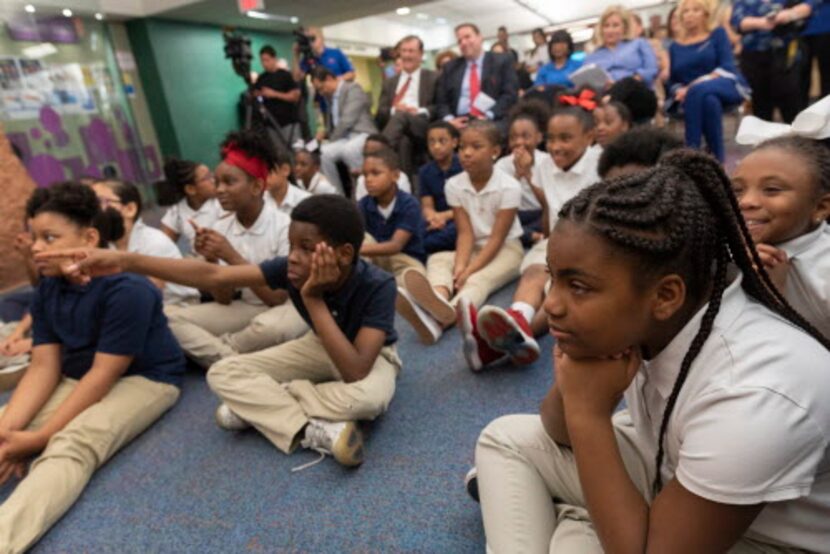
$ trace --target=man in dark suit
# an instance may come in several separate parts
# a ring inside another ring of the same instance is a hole
[[[485,53],[483,49],[483,39],[477,26],[471,23],[463,23],[455,28],[456,38],[462,56],[447,63],[442,71],[437,90],[437,117],[445,120],[462,130],[471,118],[488,119],[495,121],[504,131],[506,127],[506,117],[509,110],[518,100],[518,81],[512,57],[506,54]]]
[[[392,146],[398,153],[402,164],[402,170],[411,176],[414,170],[413,155],[415,150],[424,150],[428,125],[435,113],[435,92],[439,73],[421,67],[423,55],[423,42],[418,36],[410,35],[402,39],[397,45],[401,70],[399,74],[384,81],[378,107],[377,116],[379,127],[383,128],[383,134],[389,139]]]

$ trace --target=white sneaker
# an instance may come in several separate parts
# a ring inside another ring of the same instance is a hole
[[[305,429],[305,437],[301,442],[301,446],[316,451],[321,454],[330,455],[340,464],[349,467],[359,466],[363,461],[363,440],[362,435],[353,421],[345,421],[335,422],[311,418]]]
[[[219,427],[226,430],[233,431],[243,430],[252,426],[237,415],[224,403],[221,403],[215,411],[215,419]]]
[[[396,299],[396,304],[397,312],[407,320],[417,333],[422,343],[428,345],[434,344],[441,338],[443,331],[441,325],[427,312],[416,303],[405,289],[398,287],[398,295]]]
[[[417,304],[426,311],[444,328],[448,327],[455,324],[456,316],[455,309],[447,300],[437,293],[427,278],[421,271],[411,268],[403,273],[402,279],[406,290]]]

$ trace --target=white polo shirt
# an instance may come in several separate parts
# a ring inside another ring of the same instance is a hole
[[[312,178],[307,186],[305,184],[302,180],[298,179],[298,185],[305,190],[314,195],[325,194],[338,194],[336,187],[330,183],[326,177],[319,170]]]
[[[826,337],[830,337],[830,226],[823,222],[815,230],[778,246],[787,253],[791,265],[788,272],[783,293],[789,303]],[[830,545],[830,536],[827,543]]]
[[[279,256],[287,256],[289,251],[288,230],[290,223],[290,217],[277,210],[274,204],[265,203],[258,218],[249,229],[242,226],[234,214],[219,220],[213,227],[216,231],[224,235],[237,252],[249,263],[257,264]],[[242,300],[253,305],[260,305],[264,303],[248,288],[243,288],[242,293]]]
[[[189,221],[193,219],[200,227],[211,228],[216,221],[225,213],[217,199],[211,199],[207,201],[197,210],[193,210],[188,204],[187,199],[183,199],[176,204],[168,208],[161,220],[161,223],[181,236],[185,237],[192,249],[195,236],[195,231]]]
[[[445,182],[445,194],[448,205],[454,208],[462,208],[469,216],[472,225],[476,246],[483,246],[491,236],[498,212],[507,209],[518,209],[521,199],[521,186],[518,181],[501,171],[494,170],[490,179],[482,190],[478,191],[474,188],[466,171],[452,177]],[[519,239],[523,233],[518,217],[515,217],[506,239]]]
[[[360,200],[368,194],[365,182],[365,176],[361,174],[358,178],[355,190],[355,202],[360,202]],[[406,173],[401,171],[400,176],[397,182],[398,189],[410,194],[412,189],[410,180]]]
[[[529,182],[524,177],[518,180],[522,186],[522,195],[519,209],[522,211],[541,210],[542,208],[533,191]],[[496,168],[515,178],[515,173],[514,156],[512,153],[499,159],[495,165]],[[533,152],[534,161],[533,166],[537,167],[544,158],[549,158],[548,154],[535,148]]]
[[[281,205],[278,205],[273,195],[268,190],[264,194],[265,202],[285,214],[290,216],[291,213],[296,206],[303,200],[311,196],[311,193],[304,190],[296,186],[289,184],[285,197]]]
[[[542,189],[549,209],[549,227],[551,231],[558,220],[558,213],[567,201],[573,198],[583,189],[600,180],[597,171],[598,162],[602,149],[596,146],[588,147],[584,154],[567,172],[557,167],[550,155],[544,156],[542,160],[534,164],[532,179],[534,185]]]
[[[161,230],[148,226],[139,218],[134,224],[128,242],[127,251],[150,256],[178,259],[182,258],[181,252],[173,241],[165,234]],[[163,298],[165,303],[170,304],[185,303],[198,301],[200,295],[197,289],[173,283],[166,282],[163,291]]]
[[[764,541],[815,551],[827,551],[830,534],[830,371],[830,353],[817,341],[745,294],[737,277],[726,290],[711,333],[692,364],[672,414],[665,438],[665,458],[661,469],[664,484],[676,477],[687,490],[713,502],[741,505],[768,503],[748,530],[748,536]],[[657,356],[644,364],[624,395],[644,453],[653,460],[663,413],[686,352],[699,329],[704,306]]]

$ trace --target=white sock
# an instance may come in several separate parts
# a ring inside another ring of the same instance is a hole
[[[530,304],[523,302],[515,302],[511,304],[511,309],[517,311],[523,315],[528,323],[529,325],[532,320],[536,312],[536,310]]]

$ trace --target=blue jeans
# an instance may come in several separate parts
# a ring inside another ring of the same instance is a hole
[[[724,108],[731,108],[741,103],[743,98],[738,91],[734,81],[730,79],[721,77],[699,83],[689,88],[685,100],[682,105],[685,124],[685,139],[688,147],[699,148],[704,136],[711,152],[719,161],[723,162],[725,157],[722,119]]]

